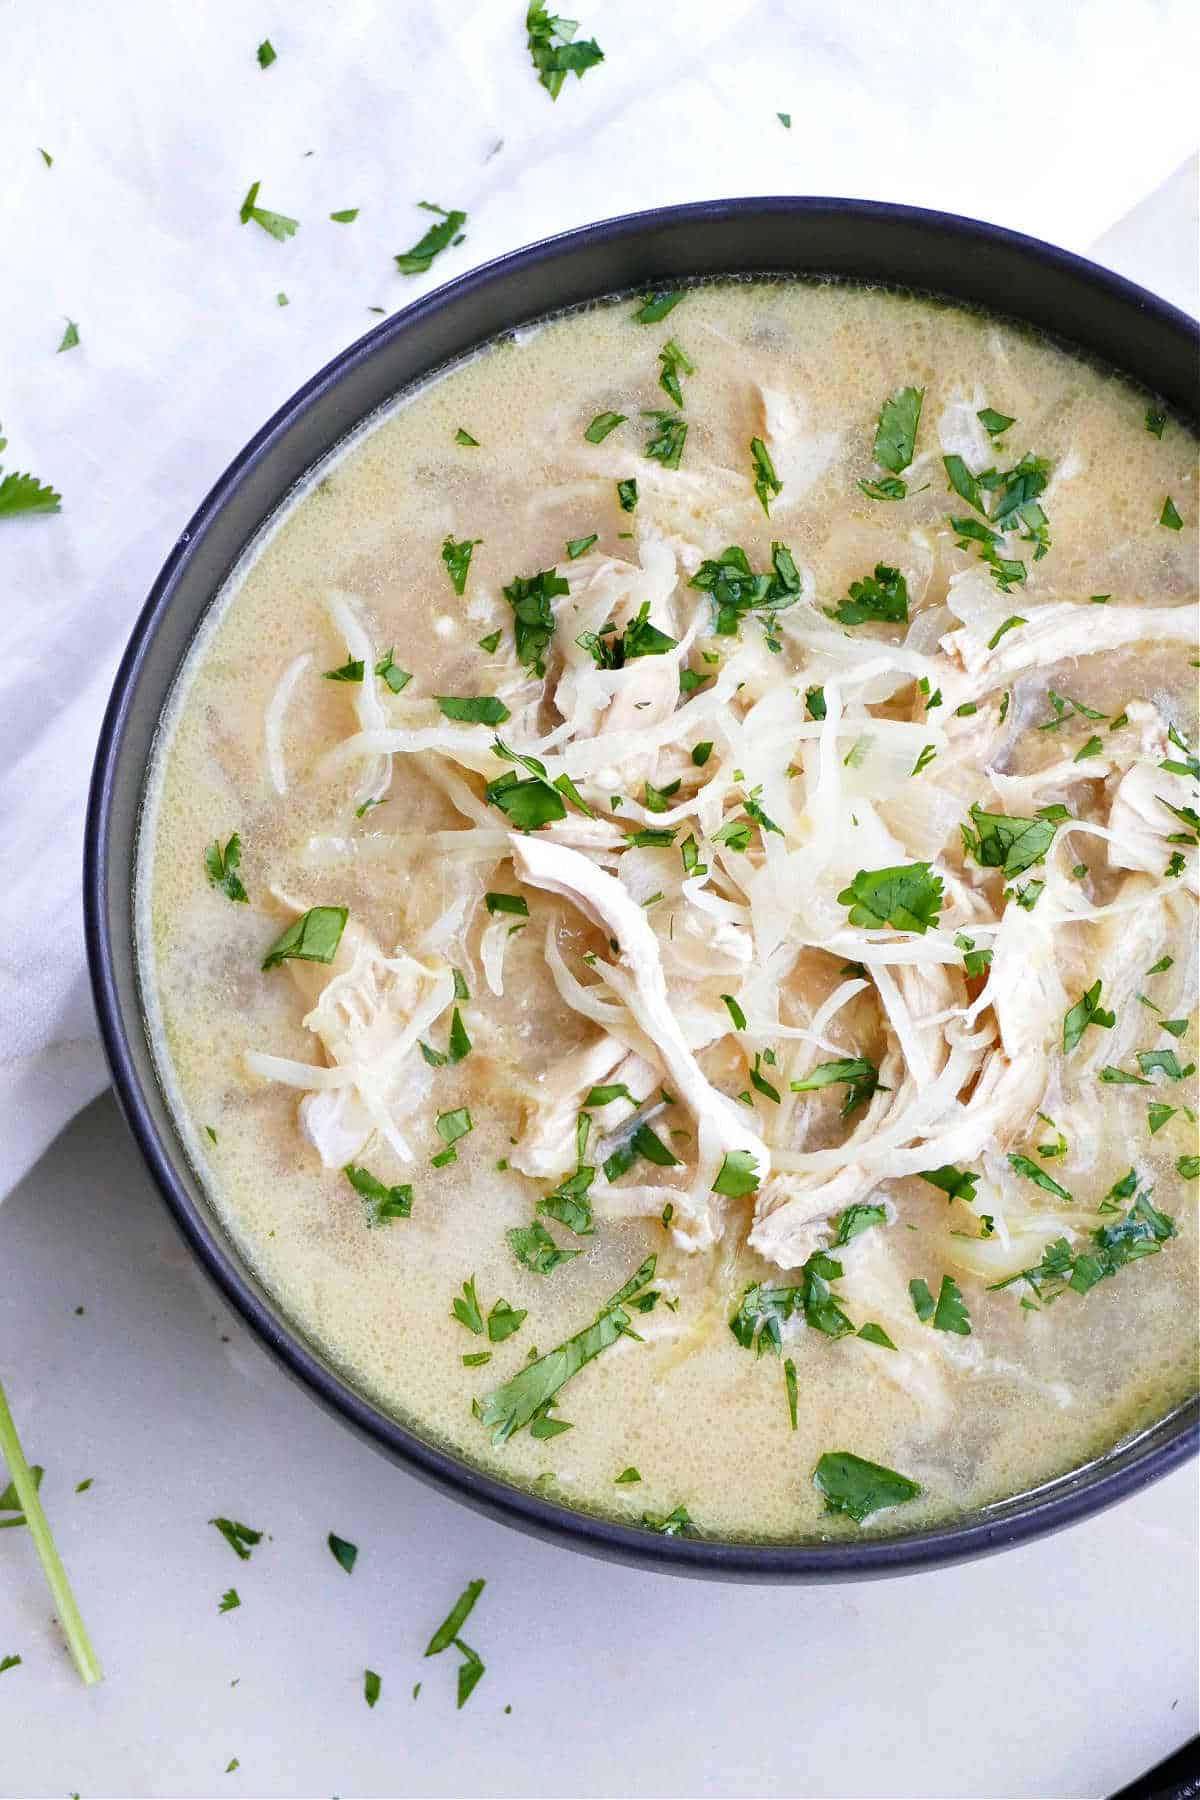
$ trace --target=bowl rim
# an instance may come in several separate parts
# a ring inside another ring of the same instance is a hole
[[[405,306],[338,353],[287,399],[222,472],[173,545],[137,617],[116,674],[99,735],[85,821],[83,884],[85,940],[96,1014],[118,1102],[168,1211],[210,1278],[281,1365],[330,1411],[385,1454],[438,1489],[503,1523],[577,1550],[661,1572],[733,1579],[805,1581],[892,1575],[971,1558],[1054,1531],[1099,1511],[1182,1464],[1200,1445],[1200,1405],[1193,1399],[1095,1460],[1027,1493],[966,1516],[912,1531],[790,1543],[671,1537],[561,1504],[494,1476],[420,1436],[357,1391],[265,1306],[232,1245],[189,1191],[176,1166],[185,1154],[159,1134],[131,1048],[131,1034],[144,1033],[140,1017],[127,1019],[118,989],[109,907],[111,819],[134,686],[157,628],[187,567],[214,521],[283,434],[379,349],[432,315],[510,272],[531,269],[592,246],[611,245],[661,227],[723,221],[751,211],[798,223],[836,215],[868,230],[884,221],[956,241],[965,250],[999,247],[1145,315],[1168,335],[1181,335],[1200,349],[1200,327],[1188,315],[1116,273],[1030,236],[960,215],[887,203],[820,196],[764,196],[705,201],[626,214],[550,236],[481,264]],[[677,271],[662,280],[686,282]]]

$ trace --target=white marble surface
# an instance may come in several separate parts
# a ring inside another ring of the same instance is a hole
[[[1104,1796],[1196,1731],[1196,1468],[1190,1467],[1102,1515],[1051,1539],[948,1571],[870,1584],[801,1589],[739,1588],[636,1573],[533,1542],[440,1498],[358,1442],[287,1380],[214,1296],[178,1240],[107,1097],[88,1108],[4,1206],[0,1358],[31,1454],[46,1464],[44,1496],[106,1671],[102,1685],[85,1692],[61,1647],[25,1532],[0,1538],[0,1654],[20,1650],[25,1662],[0,1678],[0,1787],[5,1795],[452,1796]],[[451,1659],[421,1660],[427,1636],[470,1577],[488,1579],[468,1636],[489,1666],[464,1712],[456,1713]],[[207,1519],[225,1513],[271,1534],[240,1564]],[[330,1529],[361,1547],[349,1578],[324,1543]],[[378,1707],[365,1708],[361,1674],[369,1665],[384,1679]],[[222,1617],[216,1603],[232,1583],[243,1605]]]
[[[1106,1795],[1197,1730],[1197,1485],[1194,1465],[1068,1533],[973,1565],[891,1582],[823,1589],[742,1589],[635,1574],[528,1541],[431,1493],[356,1441],[287,1381],[210,1291],[174,1234],[108,1097],[87,1108],[0,1211],[0,1366],[31,1457],[47,1465],[43,1494],[107,1676],[85,1692],[63,1650],[26,1532],[0,1535],[0,1654],[21,1653],[23,1664],[0,1677],[0,1791],[2,1795],[255,1796],[871,1796]],[[1196,311],[1196,167],[1191,163],[1099,240],[1096,256]],[[424,1641],[464,1583],[477,1574],[489,1580],[469,1634],[489,1668],[464,1712],[456,1714],[450,1659],[422,1663]],[[963,206],[1036,230],[1049,222],[1030,201],[1014,218],[929,176],[892,197]],[[220,1512],[270,1534],[243,1565],[206,1521]],[[1120,137],[1090,123],[1089,152],[1118,180]],[[808,187],[882,193],[879,180],[841,180],[828,154]],[[354,1574],[345,1577],[324,1545],[331,1529],[361,1546]],[[383,1676],[380,1704],[368,1712],[361,1693],[364,1666]],[[232,1583],[243,1605],[222,1617],[216,1602]],[[772,185],[738,167],[741,190]]]

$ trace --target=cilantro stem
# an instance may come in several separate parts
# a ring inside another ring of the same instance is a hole
[[[25,1458],[3,1388],[0,1383],[0,1450],[43,1568],[60,1623],[80,1675],[85,1684],[92,1685],[101,1679],[102,1671],[81,1616],[50,1529],[31,1470]]]

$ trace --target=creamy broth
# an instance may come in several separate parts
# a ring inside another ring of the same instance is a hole
[[[680,1506],[703,1534],[785,1540],[858,1531],[813,1485],[821,1455],[844,1450],[919,1483],[921,1493],[869,1518],[865,1530],[908,1529],[1040,1485],[1156,1420],[1195,1387],[1195,1075],[1195,868],[1196,444],[1174,419],[1148,430],[1146,395],[1007,325],[916,299],[831,284],[727,283],[694,288],[659,322],[639,323],[633,301],[600,305],[506,340],[395,404],[295,498],[213,608],[171,700],[150,782],[139,869],[141,958],[151,1034],[178,1125],[219,1217],[283,1310],[356,1387],[417,1430],[488,1470],[588,1510],[659,1526]],[[500,1442],[476,1415],[526,1365],[599,1321],[608,1342],[558,1390],[552,1412]],[[348,909],[335,960],[260,965],[281,933],[312,907]],[[555,570],[542,678],[504,587]],[[496,781],[509,773],[559,818],[518,841]],[[411,1212],[376,1222],[342,1164],[411,1190]],[[443,718],[437,696],[500,698],[500,724]],[[762,583],[713,591],[713,564],[736,544]],[[492,751],[496,740],[572,780],[565,796]],[[621,1332],[605,1305],[652,1253],[657,1267],[625,1305]],[[233,880],[205,852],[236,833],[243,853]],[[442,550],[476,539],[459,596]],[[653,1135],[619,1167],[635,1103]],[[538,1247],[576,1253],[546,1274],[527,1266]],[[1035,822],[1025,857],[997,816]],[[868,876],[906,870],[899,899]]]

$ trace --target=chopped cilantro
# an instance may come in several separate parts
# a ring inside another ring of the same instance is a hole
[[[395,255],[394,260],[399,271],[403,274],[413,276],[426,273],[435,257],[449,245],[460,241],[461,229],[468,217],[465,211],[444,209],[439,206],[424,201],[418,203],[420,207],[441,215],[441,221],[429,229],[409,251]]]
[[[232,902],[247,903],[249,897],[237,872],[241,859],[241,840],[236,832],[230,836],[223,851],[218,838],[204,850],[204,865],[211,885],[217,887]]]
[[[532,1272],[542,1275],[547,1275],[579,1254],[578,1250],[563,1250],[542,1224],[536,1220],[526,1227],[515,1227],[505,1232],[506,1240],[518,1261]]]
[[[393,660],[393,652],[390,647],[383,657],[376,663],[374,672],[377,677],[384,680],[390,691],[399,695],[412,679],[411,673],[400,668]]]
[[[907,1502],[919,1496],[922,1490],[918,1483],[884,1466],[867,1461],[848,1451],[825,1452],[817,1463],[813,1477],[814,1485],[825,1498],[827,1511],[844,1512],[860,1526],[875,1512]]]
[[[1089,1025],[1111,1029],[1115,1023],[1115,1014],[1099,1006],[1102,982],[1099,978],[1066,1013],[1063,1022],[1063,1055],[1069,1054],[1078,1044]]]
[[[989,407],[977,411],[976,415],[984,427],[989,436],[994,439],[999,437],[1015,422],[1014,418],[1007,416]]]
[[[814,687],[806,690],[805,699],[805,707],[810,717],[815,721],[823,721],[827,715],[827,709],[824,691],[822,687]]]
[[[497,630],[477,641],[477,646],[490,655],[495,653],[499,646],[502,636],[502,630]]]
[[[949,1202],[959,1199],[966,1204],[972,1204],[977,1197],[976,1190],[980,1177],[978,1173],[959,1169],[953,1165],[946,1164],[938,1168],[919,1172],[920,1179],[944,1192]]]
[[[500,1445],[542,1413],[561,1387],[589,1362],[614,1343],[631,1327],[624,1305],[642,1292],[652,1280],[657,1259],[652,1255],[641,1264],[627,1283],[608,1301],[593,1323],[552,1351],[526,1364],[510,1381],[486,1396],[480,1420],[492,1430],[492,1444]]]
[[[365,665],[361,659],[348,659],[344,664],[332,670],[323,672],[323,678],[336,682],[347,683],[362,683],[364,679]]]
[[[240,1597],[236,1589],[231,1587],[223,1593],[218,1605],[218,1611],[223,1614],[235,1609],[241,1605]]]
[[[849,923],[869,930],[890,927],[923,935],[931,926],[936,926],[943,902],[943,888],[940,876],[931,874],[931,864],[919,863],[856,873],[852,884],[837,895],[838,903],[849,907]]]
[[[514,611],[516,645],[518,660],[540,677],[545,675],[544,655],[556,628],[551,600],[569,593],[569,583],[551,568],[527,577],[517,577],[502,591]]]
[[[353,222],[359,215],[359,208],[348,208],[332,212],[329,217],[332,222],[345,223]]]
[[[253,1549],[261,1540],[263,1533],[240,1522],[223,1517],[217,1517],[207,1521],[215,1526],[241,1560],[249,1560]]]
[[[77,323],[68,318],[62,338],[57,348],[58,354],[80,345],[80,338]]]
[[[618,481],[616,485],[619,505],[622,511],[629,513],[633,512],[636,508],[638,500],[638,487],[635,477]]]
[[[1028,1180],[1035,1185],[1059,1199],[1069,1203],[1073,1202],[1073,1195],[1027,1157],[1017,1153],[1009,1153],[1007,1159],[1014,1172]]]
[[[335,1561],[349,1575],[353,1571],[358,1553],[358,1546],[331,1532],[327,1535],[327,1545]]]
[[[901,501],[907,496],[907,486],[903,480],[893,476],[888,476],[877,480],[859,479],[857,483],[860,490],[870,499],[878,501]]]
[[[13,471],[0,477],[0,518],[11,517],[24,512],[58,512],[61,508],[61,497],[52,487],[30,474]],[[4,450],[7,440],[0,434],[0,451]]]
[[[594,417],[584,433],[585,440],[594,444],[599,444],[616,428],[627,420],[627,416],[610,410],[599,413]]]
[[[511,716],[508,708],[502,700],[494,696],[457,696],[437,695],[436,699],[443,716],[454,721],[492,725],[504,723]]]
[[[734,996],[725,994],[721,997],[729,1013],[735,1029],[743,1032],[747,1027],[747,1021],[746,1016],[741,1006]]]
[[[968,1312],[957,1284],[950,1275],[944,1275],[941,1284],[932,1322],[934,1329],[950,1332],[957,1335],[971,1335],[971,1327]]]
[[[647,459],[658,460],[667,468],[679,469],[688,430],[687,423],[675,415],[665,411],[647,410],[642,413],[643,417],[653,419],[658,428],[651,433],[644,448],[643,454]]]
[[[257,198],[261,183],[256,180],[249,189],[240,209],[240,220],[244,224],[253,220],[278,241],[283,242],[295,234],[299,227],[298,220],[257,206]]]
[[[348,916],[348,909],[344,907],[319,906],[310,909],[286,928],[269,949],[261,965],[264,971],[274,968],[291,959],[329,964],[334,960]]]
[[[713,611],[714,631],[719,636],[736,636],[741,622],[749,615],[758,615],[769,633],[775,614],[800,600],[801,579],[790,551],[786,545],[775,541],[772,545],[772,569],[770,573],[754,574],[744,550],[738,546],[728,546],[719,558],[703,561],[688,585],[710,594]]]
[[[865,1058],[843,1058],[828,1061],[818,1065],[804,1078],[790,1083],[791,1092],[816,1091],[832,1085],[846,1085],[847,1089],[841,1111],[843,1117],[848,1117],[876,1091],[879,1085],[877,1065]]]
[[[1183,521],[1171,497],[1169,495],[1164,502],[1159,520],[1159,524],[1177,532],[1182,529]]]
[[[908,387],[899,390],[883,403],[878,422],[874,443],[874,460],[897,476],[912,463],[925,389]]]
[[[1041,817],[1033,819],[985,812],[976,804],[969,811],[975,830],[963,825],[961,829],[965,848],[982,866],[1002,868],[1004,876],[1011,877],[1023,872],[1043,859],[1055,836],[1056,823],[1054,819]]]
[[[640,305],[633,315],[635,321],[643,324],[656,323],[666,316],[679,302],[684,296],[682,292],[677,290],[660,290],[643,295]]]
[[[923,746],[910,772],[910,777],[918,775],[933,761],[936,755],[936,749],[931,743]]]
[[[381,1679],[378,1673],[368,1668],[364,1670],[364,1698],[368,1707],[373,1708],[379,1699],[381,1688]]]
[[[375,1227],[396,1218],[409,1218],[412,1210],[412,1186],[407,1184],[390,1187],[380,1181],[365,1168],[348,1163],[342,1170],[351,1185],[363,1199],[368,1227]]]
[[[480,447],[480,441],[460,426],[455,433],[454,442],[462,446],[469,447]]]
[[[277,58],[277,54],[269,40],[263,40],[258,46],[256,54],[258,63],[261,69],[266,70]]]
[[[825,608],[826,615],[850,626],[866,623],[904,623],[908,621],[908,591],[904,575],[896,568],[881,563],[876,565],[874,574],[849,585],[849,597],[840,601],[836,609]]]
[[[772,459],[762,438],[753,437],[750,442],[753,484],[757,496],[765,514],[769,516],[770,504],[782,491],[783,483],[777,474]]]
[[[555,101],[569,73],[574,72],[578,78],[604,60],[603,53],[595,39],[575,39],[578,22],[549,14],[540,0],[532,0],[526,15],[527,46],[540,83]]]
[[[441,555],[450,577],[455,593],[461,597],[464,593],[474,547],[484,540],[467,540],[457,541],[448,534],[442,546]]]
[[[575,561],[580,557],[598,541],[598,534],[593,533],[588,536],[567,541],[565,546],[568,558]]]
[[[999,626],[994,634],[988,641],[988,649],[991,650],[996,648],[1002,638],[1006,633],[1027,623],[1027,619],[1019,615],[1011,615]]]
[[[935,1308],[935,1301],[926,1281],[919,1276],[909,1280],[908,1286],[913,1306],[918,1318],[924,1323],[932,1318]]]
[[[748,1150],[733,1150],[725,1153],[721,1167],[712,1185],[712,1191],[730,1198],[741,1198],[757,1190],[759,1183],[756,1157]]]
[[[887,1221],[887,1212],[885,1206],[879,1204],[855,1203],[846,1208],[835,1220],[836,1232],[833,1242],[835,1247],[847,1244],[866,1230],[885,1225]]]
[[[671,339],[666,342],[659,354],[660,370],[660,385],[676,406],[682,408],[684,404],[680,382],[680,374],[691,376],[696,372],[696,367],[675,340]]]

